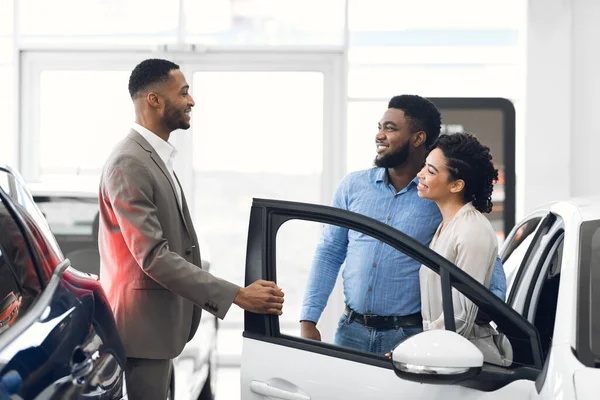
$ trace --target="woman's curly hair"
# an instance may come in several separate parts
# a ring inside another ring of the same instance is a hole
[[[493,189],[493,185],[498,179],[498,171],[494,166],[489,147],[482,145],[472,133],[457,133],[455,134],[447,134],[439,136],[429,149],[431,151],[436,148],[440,148],[446,159],[446,166],[453,180],[461,179],[465,182],[464,195],[465,201],[471,202],[476,209],[483,213],[490,213],[493,205],[491,200]]]

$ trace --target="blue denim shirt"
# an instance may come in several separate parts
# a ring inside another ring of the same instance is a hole
[[[301,320],[318,321],[334,286],[341,266],[345,262],[342,276],[346,304],[359,313],[386,316],[401,316],[421,312],[419,275],[420,263],[399,251],[367,235],[334,225],[325,225],[312,265],[301,313]],[[417,177],[398,193],[388,180],[385,168],[373,168],[348,174],[337,188],[332,203],[335,207],[362,214],[389,225],[409,235],[427,247],[442,219],[438,206],[432,201],[420,198],[417,191]],[[501,299],[505,300],[506,280],[500,259],[498,257],[490,283],[490,290]]]

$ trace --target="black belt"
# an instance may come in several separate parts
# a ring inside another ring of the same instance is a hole
[[[378,329],[389,329],[401,327],[422,326],[422,317],[420,312],[404,316],[380,316],[367,314],[365,315],[359,313],[346,306],[346,312],[350,320],[357,322],[367,327]]]

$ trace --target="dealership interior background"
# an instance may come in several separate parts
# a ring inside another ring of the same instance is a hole
[[[2,123],[0,161],[17,169],[28,183],[51,188],[97,191],[100,170],[113,145],[127,133],[134,115],[126,84],[132,68],[144,58],[167,58],[179,64],[189,83],[195,102],[190,130],[173,133],[171,141],[178,150],[175,166],[188,199],[194,220],[213,273],[243,286],[248,220],[252,198],[272,198],[329,205],[335,186],[347,172],[371,167],[375,153],[374,138],[378,121],[392,95],[415,94],[438,99],[470,99],[473,110],[490,98],[510,101],[514,120],[495,115],[477,117],[470,126],[488,118],[501,126],[483,122],[480,135],[489,138],[494,155],[510,173],[510,187],[498,187],[498,193],[509,193],[511,206],[498,214],[497,232],[501,242],[506,227],[502,222],[518,220],[534,207],[547,202],[598,193],[600,126],[596,117],[600,104],[600,52],[600,2],[593,0],[183,0],[0,0],[0,119]],[[219,325],[217,399],[235,399],[239,392],[239,367],[241,362],[243,311],[234,309]],[[286,293],[286,310],[281,320],[282,328],[297,335],[300,304],[309,263],[300,264],[279,278]],[[340,310],[328,309],[322,323],[324,334],[332,333]],[[445,129],[460,129],[462,116],[447,117]],[[307,235],[306,250],[313,246],[313,227],[297,229]],[[342,300],[341,289],[337,286],[333,295]],[[303,254],[304,247],[289,250]]]

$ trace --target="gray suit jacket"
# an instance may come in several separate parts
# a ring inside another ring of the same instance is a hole
[[[180,354],[186,342],[192,338],[199,324],[202,308],[220,318],[224,317],[239,290],[238,286],[215,277],[202,269],[197,237],[190,216],[185,197],[182,191],[182,208],[178,202],[175,187],[166,166],[148,142],[133,129],[126,138],[117,145],[109,157],[102,171],[99,194],[99,248],[101,257],[100,280],[114,312],[116,323],[128,357],[158,359],[172,359]]]

